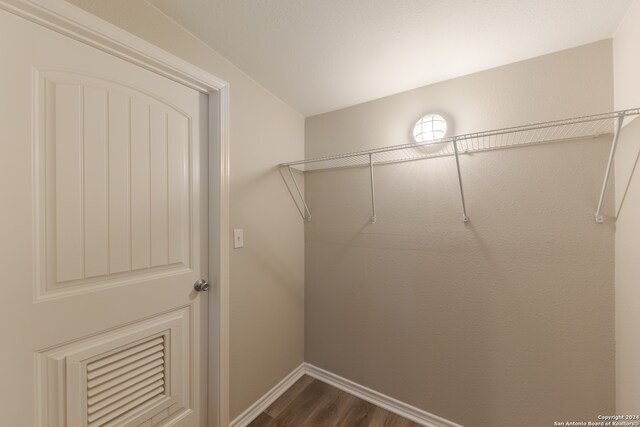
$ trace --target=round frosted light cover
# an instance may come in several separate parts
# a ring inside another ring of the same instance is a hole
[[[415,142],[419,143],[436,141],[443,138],[445,136],[447,129],[447,124],[445,119],[441,116],[437,114],[428,114],[417,121],[414,127],[413,134]]]

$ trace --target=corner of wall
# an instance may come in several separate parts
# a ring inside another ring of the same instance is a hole
[[[615,310],[616,356],[616,413],[636,413],[640,411],[640,366],[637,361],[640,357],[640,315],[637,308],[640,304],[640,267],[637,262],[640,246],[637,237],[640,233],[640,179],[637,175],[637,168],[640,157],[640,119],[627,123],[620,136],[619,148],[616,154],[615,180],[617,217],[615,240]],[[640,47],[640,0],[635,0],[615,33],[613,43],[614,91],[614,103],[616,110],[640,107],[640,56],[637,51]]]
[[[625,16],[614,34],[613,43],[614,94],[614,104],[616,110],[635,108],[640,107],[640,66],[640,55],[637,54],[640,47],[640,0],[634,0]]]

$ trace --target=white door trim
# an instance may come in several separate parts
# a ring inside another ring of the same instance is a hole
[[[229,220],[229,84],[207,72],[122,29],[62,0],[0,0],[0,8],[67,36],[178,82],[208,95],[209,101],[209,204],[210,208],[209,237],[209,279],[218,297],[219,307],[210,300],[209,308],[210,330],[209,348],[215,350],[217,342],[218,352],[209,350],[209,396],[216,395],[218,402],[209,402],[210,414],[217,408],[218,417],[216,421],[209,415],[209,424],[214,427],[229,426]]]

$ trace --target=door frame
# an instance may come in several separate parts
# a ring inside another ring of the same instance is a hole
[[[208,99],[209,193],[209,279],[212,283],[212,291],[209,295],[208,397],[215,396],[214,400],[207,398],[209,426],[214,427],[225,427],[229,425],[229,242],[229,162],[230,158],[229,121],[229,84],[223,80],[142,39],[63,0],[0,0],[0,8],[33,22],[161,75],[207,95]],[[217,419],[213,416],[217,412]]]

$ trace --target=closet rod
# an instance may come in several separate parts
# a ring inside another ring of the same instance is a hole
[[[369,154],[376,154],[376,165],[441,157],[455,155],[451,142],[455,139],[458,143],[460,154],[504,149],[512,147],[567,140],[575,140],[599,136],[613,133],[615,119],[640,115],[640,108],[538,123],[459,135],[432,141],[404,144],[295,161],[280,164],[281,167],[294,167],[305,172],[324,169],[364,166],[369,165]]]
[[[304,197],[292,172],[293,167],[303,173],[311,171],[368,166],[370,178],[372,211],[371,222],[375,222],[377,218],[375,192],[374,167],[374,154],[376,165],[386,164],[451,156],[455,157],[463,214],[463,222],[469,222],[461,173],[460,154],[488,151],[551,142],[581,140],[613,133],[613,140],[605,172],[604,180],[595,215],[596,222],[601,224],[604,220],[602,211],[623,123],[626,117],[635,117],[640,115],[640,108],[636,108],[593,115],[538,123],[448,137],[439,140],[405,144],[283,163],[279,167],[288,168],[292,181],[304,207],[303,219],[311,221],[311,214]]]

